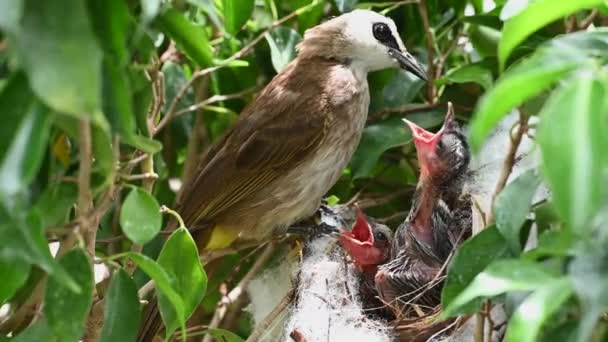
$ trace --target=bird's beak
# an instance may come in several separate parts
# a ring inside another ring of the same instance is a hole
[[[355,224],[350,232],[345,232],[341,233],[341,237],[342,241],[347,240],[351,243],[361,246],[367,245],[369,246],[373,245],[374,239],[372,229],[370,225],[365,217],[359,207],[356,207],[356,214],[357,218]]]
[[[412,73],[421,79],[427,82],[428,78],[426,72],[420,64],[410,53],[406,51],[405,52],[394,48],[389,48],[389,55],[397,60],[401,68],[406,70]]]
[[[441,128],[437,133],[433,133],[429,132],[417,125],[415,123],[404,118],[403,120],[409,127],[413,137],[416,146],[425,146],[434,147],[438,142],[446,129],[451,126],[454,122],[454,111],[449,109],[444,119],[444,122]]]

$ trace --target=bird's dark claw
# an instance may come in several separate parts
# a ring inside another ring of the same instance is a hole
[[[291,226],[287,229],[287,233],[291,234],[295,234],[307,236],[313,238],[319,237],[325,235],[330,235],[339,233],[339,229],[336,227],[331,225],[324,222],[314,225],[297,225]]]

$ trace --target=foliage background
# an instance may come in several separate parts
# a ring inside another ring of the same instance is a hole
[[[331,16],[356,8],[372,8],[394,18],[406,45],[429,68],[430,82],[426,85],[403,71],[387,70],[369,75],[372,100],[369,118],[359,149],[339,182],[329,193],[329,203],[346,202],[356,197],[367,213],[395,227],[404,218],[418,175],[411,138],[400,119],[404,116],[431,130],[440,125],[447,101],[453,102],[459,120],[470,123],[470,144],[476,152],[499,120],[515,108],[520,115],[493,197],[494,211],[486,219],[488,227],[464,245],[451,264],[443,297],[444,315],[478,312],[487,298],[506,303],[511,317],[505,338],[510,341],[561,340],[601,340],[606,336],[608,296],[608,260],[605,215],[606,193],[608,78],[605,67],[608,37],[605,0],[496,0],[408,0],[404,1],[312,0],[152,0],[56,1],[14,0],[0,2],[0,105],[3,123],[0,127],[0,295],[0,340],[28,341],[33,340],[133,340],[140,322],[139,297],[150,293],[149,278],[155,279],[167,325],[178,330],[202,301],[189,335],[203,334],[221,296],[236,285],[249,270],[260,248],[229,254],[207,278],[188,232],[181,228],[166,239],[160,205],[172,206],[181,180],[190,177],[201,154],[235,121],[243,107],[295,54],[294,47],[306,29]],[[527,172],[505,187],[522,135],[531,134],[540,147],[543,163],[538,172]],[[234,314],[220,325],[236,334],[212,329],[230,341],[248,337],[253,328],[247,315],[240,311],[247,298],[228,310]],[[542,179],[553,191],[550,200],[531,204],[532,196]],[[533,222],[539,235],[539,247],[523,253],[522,246]],[[96,284],[92,266],[108,265],[111,276]]]

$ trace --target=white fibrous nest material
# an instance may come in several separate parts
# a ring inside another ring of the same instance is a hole
[[[250,299],[250,304],[245,308],[251,315],[255,326],[263,321],[287,294],[293,288],[293,275],[299,264],[294,259],[286,258],[277,266],[269,269],[262,273],[251,281],[247,289]],[[286,314],[278,318],[264,333],[260,340],[262,342],[274,342],[280,340],[283,334],[283,330]]]
[[[290,336],[294,332],[308,342],[325,341],[339,342],[344,341],[367,341],[372,342],[391,341],[390,329],[382,322],[369,319],[364,314],[358,294],[358,273],[353,266],[345,262],[341,247],[336,247],[336,238],[327,236],[311,242],[304,257],[299,274],[296,302],[291,306],[284,333],[283,341],[294,341]]]
[[[506,153],[510,148],[510,131],[515,126],[519,119],[519,113],[515,110],[498,123],[491,135],[486,139],[479,153],[472,155],[470,168],[474,173],[474,178],[472,183],[471,190],[482,210],[487,213],[490,209],[491,199],[501,172],[506,155]],[[540,163],[540,154],[533,141],[529,136],[524,135],[517,150],[515,163],[508,179],[508,183],[515,179],[524,172],[537,167]],[[547,187],[541,186],[536,196],[535,201],[546,198],[547,194]],[[536,117],[531,117],[529,122],[531,125]],[[535,133],[533,129],[529,129],[529,133],[533,135]]]

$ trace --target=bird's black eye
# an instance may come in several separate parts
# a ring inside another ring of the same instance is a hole
[[[374,239],[377,241],[382,241],[380,242],[388,241],[388,239],[386,235],[381,232],[375,232],[374,235]]]
[[[383,23],[374,23],[373,26],[373,34],[376,39],[381,42],[384,43],[388,42],[392,37],[391,31],[387,24]]]

